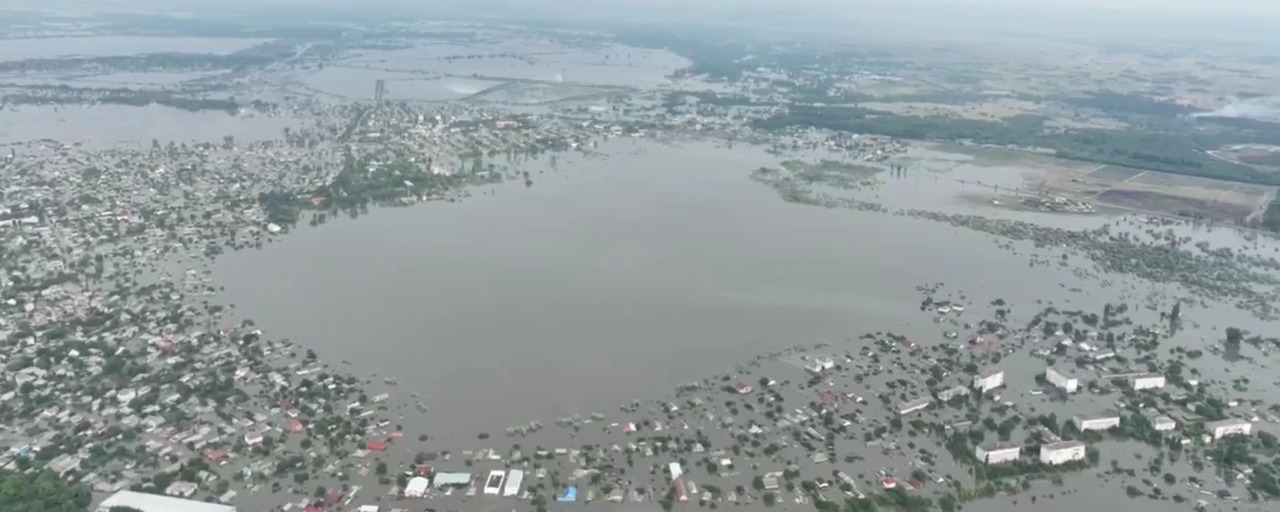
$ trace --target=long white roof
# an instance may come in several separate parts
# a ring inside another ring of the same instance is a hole
[[[98,511],[107,511],[114,507],[130,507],[145,512],[236,512],[236,508],[228,505],[205,502],[131,491],[120,491],[106,499],[98,507]]]

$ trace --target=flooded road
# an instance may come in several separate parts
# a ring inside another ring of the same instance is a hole
[[[349,361],[356,373],[398,379],[402,393],[422,393],[429,408],[427,429],[437,438],[464,439],[520,422],[613,408],[621,402],[663,394],[679,384],[727,369],[761,351],[800,343],[855,338],[864,332],[890,330],[926,340],[939,337],[939,327],[918,321],[919,283],[946,282],[947,288],[1009,301],[1029,316],[1036,301],[1093,310],[1108,300],[1133,300],[1156,289],[1176,298],[1177,291],[1119,275],[1109,277],[1108,287],[1077,280],[1070,267],[1027,265],[1029,246],[1003,250],[988,236],[921,219],[825,209],[785,203],[771,190],[746,179],[750,170],[778,160],[754,148],[691,144],[675,148],[649,142],[616,141],[600,147],[601,156],[560,157],[554,169],[548,160],[524,164],[534,172],[532,188],[506,184],[459,203],[376,211],[367,218],[302,230],[262,250],[234,253],[217,261],[216,275],[227,288],[226,300],[275,336],[288,337],[334,361]],[[1227,309],[1190,313],[1201,323],[1252,325],[1244,312]],[[1192,345],[1205,342],[1190,329],[1179,338]],[[1030,379],[1042,366],[1010,371]],[[1135,311],[1133,316],[1150,322],[1156,311]]]

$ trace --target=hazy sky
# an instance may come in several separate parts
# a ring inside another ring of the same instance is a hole
[[[477,16],[584,22],[621,22],[714,24],[831,33],[893,32],[903,36],[977,33],[995,31],[1087,38],[1092,37],[1280,40],[1280,0],[0,0],[0,7],[22,7],[34,9],[76,6],[76,10],[139,10],[171,12],[192,12],[198,15],[230,14],[271,8],[312,9],[350,8],[366,14],[375,13],[398,19],[430,19],[434,17]]]
[[[358,6],[373,3],[391,3],[409,6],[426,6],[439,5],[483,7],[490,8],[497,6],[519,7],[523,10],[558,10],[566,7],[605,10],[612,8],[639,8],[697,6],[702,10],[708,8],[733,9],[804,10],[825,11],[876,7],[937,6],[958,8],[997,7],[1017,9],[1060,9],[1106,11],[1130,11],[1135,10],[1192,13],[1245,14],[1280,13],[1280,1],[1276,0],[372,0],[63,0],[87,5],[122,6],[145,4],[149,6],[168,5],[177,8],[199,5],[218,6],[239,5],[250,6],[283,5],[295,6],[342,5]],[[36,8],[53,2],[48,0],[0,0],[0,8]]]

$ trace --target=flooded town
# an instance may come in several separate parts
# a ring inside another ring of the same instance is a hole
[[[1264,511],[1280,504],[1280,331],[1280,111],[1271,101],[1280,66],[1243,45],[1214,53],[1236,68],[1202,66],[1155,43],[1117,49],[1083,41],[927,48],[880,36],[738,32],[703,35],[613,23],[444,21],[415,11],[353,14],[320,10],[293,20],[266,16],[15,12],[0,19],[0,475],[0,510],[126,512],[368,512],[773,509],[833,512],[1081,509]],[[1087,78],[1063,85],[1083,59],[1091,62]]]

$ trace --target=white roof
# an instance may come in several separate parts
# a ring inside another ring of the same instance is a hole
[[[471,473],[449,473],[436,473],[434,476],[434,483],[437,486],[452,485],[464,485],[470,483],[471,479]]]
[[[424,494],[430,485],[429,479],[419,476],[411,479],[407,482],[404,491],[404,495],[420,495]]]
[[[129,491],[120,491],[108,498],[99,505],[98,510],[103,511],[109,510],[114,507],[130,507],[145,512],[236,512],[236,508],[232,506],[144,493]]]

